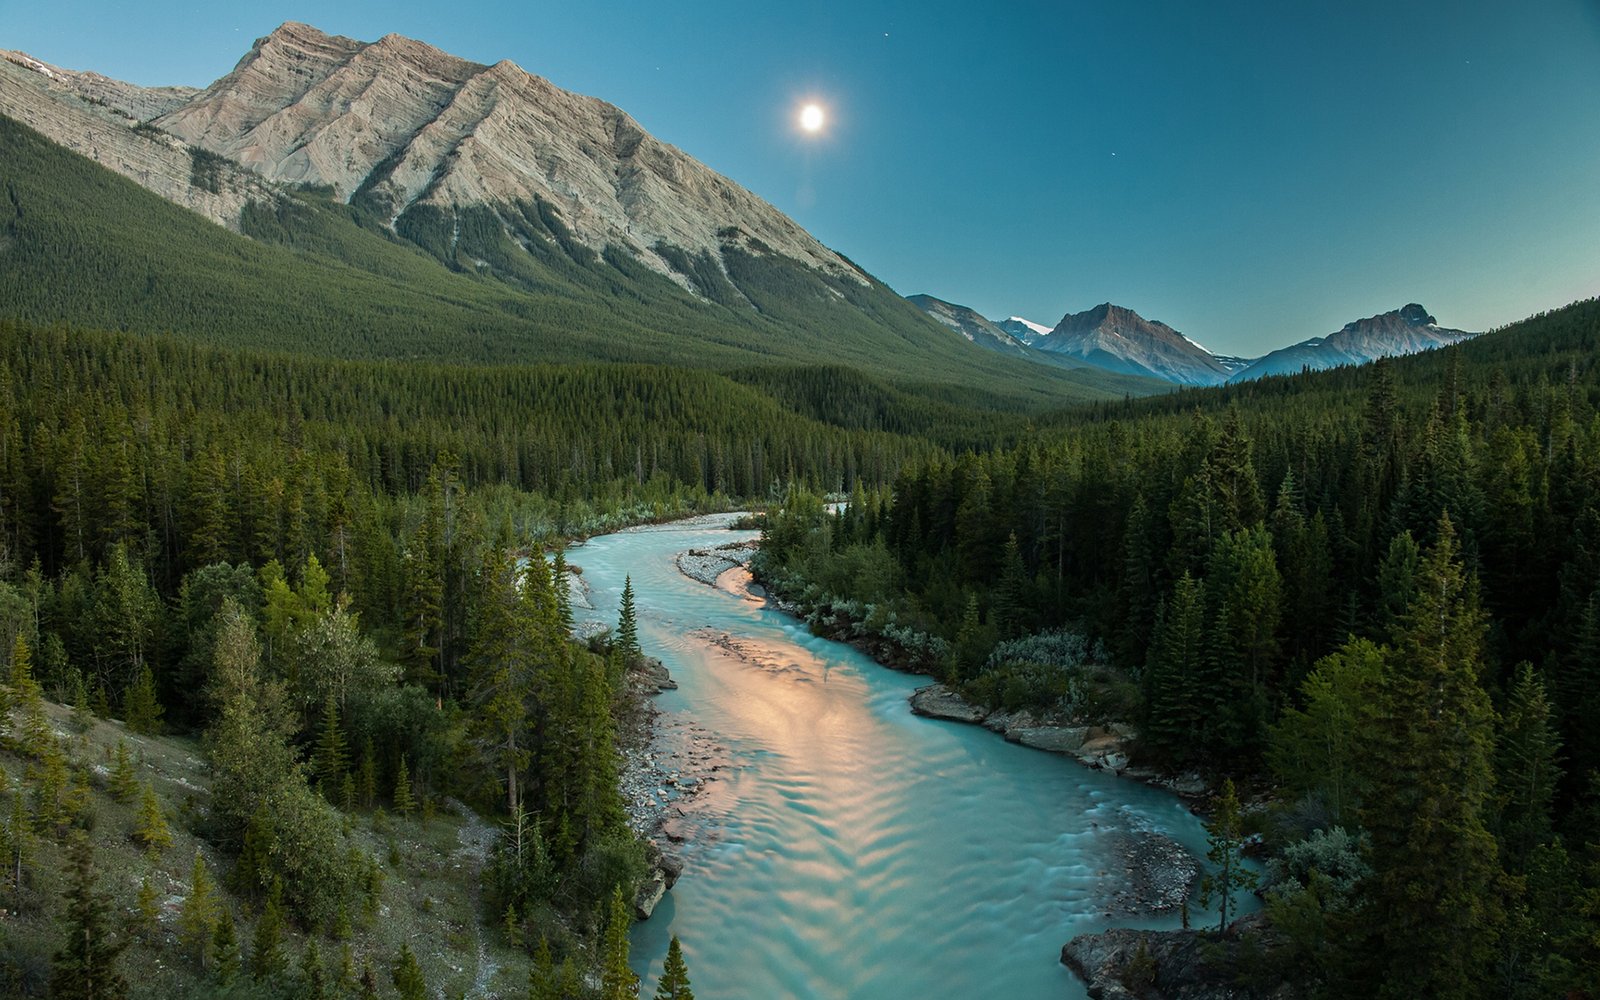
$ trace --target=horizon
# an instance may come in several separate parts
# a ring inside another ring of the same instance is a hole
[[[1019,3],[992,17],[957,8],[878,4],[843,15],[815,7],[741,14],[719,2],[684,18],[643,6],[626,19],[584,11],[480,5],[444,13],[426,5],[282,4],[272,15],[152,5],[114,36],[80,27],[107,21],[112,5],[82,2],[0,13],[0,43],[50,63],[147,85],[206,85],[228,72],[254,41],[290,19],[367,41],[395,32],[479,62],[510,60],[559,86],[614,103],[654,134],[762,197],[898,291],[965,305],[993,320],[1017,315],[1046,326],[1107,300],[1163,322],[1217,353],[1252,357],[1418,301],[1447,328],[1481,331],[1600,293],[1600,200],[1591,192],[1600,134],[1574,127],[1584,107],[1600,105],[1600,6],[1568,0],[1513,18],[1428,4],[1319,20],[1315,12],[1240,8],[1209,18],[1169,4],[1162,12],[1065,11]],[[1075,74],[1042,59],[1001,62],[1003,81],[951,56],[1026,48],[1074,42]],[[1067,122],[1016,142],[1036,153],[1018,158],[998,141],[1053,115]],[[823,128],[802,134],[794,118],[806,101],[827,109]],[[764,57],[727,65],[715,56],[760,43]],[[1129,75],[1125,41],[1151,57]],[[1250,57],[1206,62],[1206,53],[1238,51]],[[1316,36],[1315,47],[1267,43]],[[1090,246],[1070,235],[1102,233]]]

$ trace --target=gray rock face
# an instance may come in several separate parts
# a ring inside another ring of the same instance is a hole
[[[995,351],[1021,357],[1031,357],[1035,355],[1022,340],[988,320],[969,307],[958,305],[924,294],[908,295],[907,299],[934,319],[968,341]]]
[[[188,142],[230,158],[271,180],[329,186],[343,200],[361,193],[366,204],[386,206],[392,220],[415,204],[452,211],[459,206],[549,202],[580,242],[598,251],[609,245],[625,246],[651,267],[676,276],[654,249],[658,242],[718,259],[723,242],[738,241],[749,253],[777,253],[821,270],[865,283],[858,271],[765,201],[643,130],[631,117],[609,103],[563,90],[506,60],[487,67],[397,35],[365,43],[290,22],[258,41],[233,70],[155,124]]]
[[[57,143],[128,178],[164,198],[237,231],[241,209],[250,201],[274,204],[282,195],[249,171],[223,161],[209,163],[202,183],[198,183],[194,153],[183,141],[156,129],[141,127],[143,114],[168,106],[191,92],[183,88],[139,88],[92,74],[61,70],[18,53],[5,52],[0,60],[0,111]]]
[[[1084,745],[1089,731],[1087,727],[1033,726],[1035,727],[1016,727],[1006,731],[1006,738],[1032,748],[1061,753],[1074,753]]]

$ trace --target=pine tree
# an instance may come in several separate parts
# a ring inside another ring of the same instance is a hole
[[[210,949],[215,962],[215,978],[218,984],[224,987],[230,986],[236,979],[240,970],[241,959],[236,925],[230,908],[223,906],[212,935]]]
[[[250,960],[251,975],[258,981],[270,980],[283,972],[285,964],[282,948],[283,927],[285,922],[282,899],[283,890],[281,880],[274,879],[265,904],[254,930]]]
[[[1215,803],[1213,818],[1206,825],[1208,836],[1207,860],[1215,867],[1201,879],[1201,905],[1209,907],[1213,898],[1220,904],[1219,933],[1227,931],[1230,914],[1235,913],[1234,898],[1237,892],[1253,889],[1257,882],[1256,874],[1243,865],[1240,806],[1231,777],[1225,780],[1221,794]]]
[[[665,960],[662,976],[658,982],[655,994],[656,1000],[694,1000],[686,965],[684,961],[678,937],[674,935],[670,939],[669,950]]]
[[[376,755],[371,737],[367,737],[364,742],[359,771],[358,793],[361,806],[368,809],[374,807],[377,797]]]
[[[407,944],[402,943],[400,952],[391,968],[391,979],[401,1000],[427,1000],[428,995],[427,985],[418,961]]]
[[[621,887],[617,885],[610,901],[608,921],[605,929],[601,957],[602,965],[601,1000],[636,1000],[639,994],[639,979],[629,966],[629,933],[632,921]]]
[[[527,1000],[566,1000],[557,979],[557,973],[549,945],[548,938],[541,936],[539,946],[536,950],[533,961],[530,965]]]
[[[340,723],[338,702],[334,691],[330,689],[325,697],[321,730],[316,748],[315,773],[322,791],[330,799],[337,802],[348,767],[348,753],[344,734]]]
[[[1374,700],[1369,748],[1377,780],[1370,782],[1361,813],[1362,824],[1372,836],[1374,874],[1370,880],[1366,921],[1376,944],[1370,951],[1383,996],[1477,997],[1483,987],[1502,910],[1493,888],[1500,876],[1494,840],[1483,824],[1492,791],[1492,710],[1478,680],[1484,624],[1474,584],[1459,562],[1454,524],[1444,516],[1438,526],[1438,539],[1419,565],[1417,597],[1401,621],[1393,669],[1385,671]]]
[[[1560,740],[1555,728],[1545,686],[1530,664],[1520,664],[1504,712],[1496,754],[1497,789],[1496,800],[1496,834],[1507,869],[1515,873],[1522,872],[1532,851],[1552,837],[1552,809],[1561,772],[1558,763]]]
[[[86,835],[73,836],[69,845],[69,883],[66,892],[66,942],[52,962],[51,995],[62,1000],[118,1000],[127,996],[127,984],[115,966],[126,944],[111,932],[112,900],[97,888],[92,847]]]
[[[556,602],[557,615],[564,638],[571,635],[574,624],[570,590],[571,578],[563,551],[557,550],[551,568],[552,581]]]
[[[638,640],[634,593],[631,583],[631,574],[625,577],[625,584],[621,599],[616,645],[629,657],[641,655],[641,648]]]
[[[128,688],[124,698],[124,715],[127,728],[132,732],[150,735],[161,733],[164,710],[157,695],[154,676],[147,663],[140,672],[136,682]]]
[[[136,925],[141,935],[147,938],[159,929],[160,911],[159,896],[148,874],[142,878],[136,900]]]
[[[216,932],[219,904],[214,886],[201,853],[196,851],[191,877],[190,890],[184,901],[178,920],[181,939],[202,969],[210,965],[212,940]]]
[[[399,763],[393,796],[393,803],[396,810],[404,817],[409,819],[412,811],[417,808],[411,787],[411,780],[406,758],[402,756]]]
[[[305,951],[302,957],[300,978],[301,984],[300,1000],[329,1000],[330,992],[328,978],[321,955],[316,934],[308,935]]]
[[[152,857],[159,855],[159,853],[172,845],[173,839],[158,798],[151,783],[145,782],[142,786],[141,800],[137,815],[134,839],[145,845]]]
[[[1208,746],[1202,736],[1214,723],[1216,691],[1211,679],[1211,661],[1205,633],[1206,603],[1206,584],[1185,572],[1175,584],[1171,601],[1159,609],[1144,675],[1147,735],[1153,745],[1168,758],[1181,762]]]

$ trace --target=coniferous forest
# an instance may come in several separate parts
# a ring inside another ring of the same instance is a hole
[[[862,489],[832,514],[816,495],[796,494],[767,521],[759,573],[807,612],[814,629],[864,643],[881,657],[933,673],[977,704],[1093,723],[1135,723],[1137,758],[1164,770],[1233,777],[1257,795],[1244,825],[1276,867],[1258,953],[1236,960],[1239,984],[1288,982],[1311,995],[1351,996],[1375,986],[1383,996],[1588,996],[1600,979],[1600,701],[1600,303],[1588,301],[1526,321],[1454,349],[1367,366],[1063,415],[1021,446],[911,461],[887,490]]]

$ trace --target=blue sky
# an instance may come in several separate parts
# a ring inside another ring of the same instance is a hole
[[[1092,2],[954,4],[873,2],[495,3],[241,2],[223,4],[0,0],[0,46],[144,84],[204,84],[229,70],[254,39],[290,18],[366,40],[396,31],[485,63],[507,58],[561,86],[617,103],[648,129],[761,195],[902,293],[927,292],[999,317],[1016,312],[1045,324],[1108,299],[1169,323],[1217,351],[1251,354],[1336,329],[1346,321],[1420,300],[1446,325],[1479,330],[1600,292],[1600,0],[1290,3]],[[804,99],[823,102],[831,118],[822,136],[802,139],[793,122]]]

